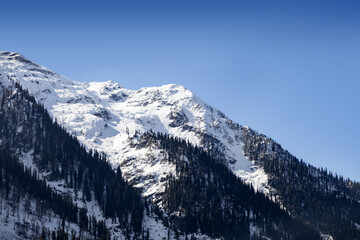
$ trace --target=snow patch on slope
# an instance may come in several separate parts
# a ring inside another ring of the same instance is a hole
[[[0,239],[35,239],[36,235],[38,238],[41,234],[41,229],[47,228],[50,231],[57,231],[57,229],[62,228],[62,221],[61,217],[55,214],[52,210],[48,209],[44,210],[41,206],[44,204],[32,198],[27,195],[17,196],[11,190],[9,200],[0,197]],[[80,234],[80,229],[76,224],[66,221],[65,224],[65,232]],[[83,232],[83,237],[90,237],[87,233]],[[0,196],[4,196],[2,192]]]
[[[138,138],[130,138],[131,143],[123,147],[122,155],[125,160],[120,165],[125,178],[129,179],[129,182],[136,187],[143,189],[143,197],[151,197],[156,202],[160,201],[160,197],[159,193],[165,192],[165,184],[168,177],[176,175],[176,166],[165,159],[164,153],[149,142],[147,147],[139,147],[140,142]]]

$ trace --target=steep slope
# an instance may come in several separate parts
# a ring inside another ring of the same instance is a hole
[[[97,153],[87,153],[74,138],[69,135],[55,123],[52,120],[43,107],[37,104],[32,96],[15,84],[15,91],[5,91],[2,96],[0,118],[0,149],[2,153],[1,164],[5,172],[4,182],[9,186],[16,186],[23,187],[22,191],[30,195],[38,201],[48,204],[47,208],[54,211],[59,218],[70,222],[78,226],[81,231],[88,231],[91,236],[87,218],[93,218],[94,226],[98,226],[96,230],[98,237],[105,237],[107,234],[104,220],[104,216],[109,216],[108,212],[116,212],[120,223],[131,217],[131,225],[124,224],[123,228],[132,228],[134,233],[140,233],[142,229],[143,204],[138,193],[124,182],[121,176],[121,170],[116,175],[105,159]],[[104,195],[105,188],[108,194],[117,194],[123,197],[114,201],[110,204],[106,204],[106,210],[103,206],[105,202]]]
[[[87,152],[85,148],[73,137],[52,120],[45,109],[36,103],[34,99],[16,83],[11,91],[7,89],[2,92],[0,106],[0,226],[0,236],[13,239],[55,239],[54,235],[61,239],[73,236],[82,239],[108,239],[112,236],[116,239],[162,239],[168,235],[174,235],[174,231],[170,230],[160,221],[156,220],[155,208],[146,204],[135,189],[123,180],[120,168],[115,172],[107,162],[105,156],[93,151]],[[198,239],[209,238],[200,234],[195,234]]]
[[[262,167],[269,177],[269,185],[277,190],[277,194],[271,197],[275,198],[279,202],[294,216],[306,223],[331,235],[337,239],[360,239],[359,223],[360,221],[360,199],[359,190],[360,184],[332,173],[323,168],[319,169],[303,162],[285,150],[277,143],[263,135],[256,132],[249,128],[244,128],[243,135],[244,143],[244,151],[247,156],[255,161],[258,166]]]

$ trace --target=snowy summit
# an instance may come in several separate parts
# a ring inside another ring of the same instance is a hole
[[[134,144],[132,136],[136,133],[142,133],[151,131],[165,133],[186,140],[195,145],[207,148],[217,148],[227,161],[228,166],[235,174],[246,182],[253,185],[255,189],[268,193],[270,189],[267,184],[268,178],[263,169],[256,166],[251,160],[244,156],[241,126],[229,119],[221,112],[209,106],[191,92],[182,86],[171,84],[158,87],[148,87],[137,90],[129,90],[112,81],[87,83],[73,81],[44,67],[34,63],[17,53],[5,52],[0,52],[0,77],[2,85],[10,85],[17,82],[41,103],[42,103],[56,121],[74,135],[89,149],[95,149],[106,154],[109,160],[114,167],[120,166],[125,178],[137,187],[141,188],[144,196],[150,196],[156,199],[156,195],[164,191],[164,186],[160,179],[170,174],[176,176],[175,166],[162,160],[161,151],[153,148],[129,148],[129,144]]]

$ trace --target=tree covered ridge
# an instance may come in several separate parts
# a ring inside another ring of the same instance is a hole
[[[77,139],[66,132],[63,128],[53,121],[42,105],[37,104],[33,96],[16,84],[14,89],[7,89],[3,91],[0,103],[0,133],[2,157],[0,161],[8,166],[12,166],[12,172],[18,172],[17,176],[24,176],[23,180],[16,177],[19,183],[24,184],[24,180],[33,170],[26,168],[14,157],[23,153],[32,152],[31,157],[40,172],[49,173],[42,181],[35,172],[31,175],[34,179],[32,186],[23,185],[29,191],[41,192],[33,195],[37,198],[50,202],[55,200],[55,205],[67,204],[60,212],[55,209],[59,207],[54,207],[55,211],[70,221],[77,222],[82,230],[91,232],[95,238],[107,237],[108,233],[105,226],[101,227],[98,221],[89,216],[86,209],[80,209],[73,203],[75,199],[65,193],[56,193],[46,185],[46,180],[64,180],[66,186],[74,190],[75,198],[82,192],[82,202],[96,200],[106,217],[110,217],[122,227],[130,239],[130,232],[140,236],[142,231],[142,223],[144,208],[144,202],[139,192],[128,184],[122,177],[120,167],[115,172],[106,160],[106,156],[95,151],[87,152],[84,146],[79,143]],[[69,207],[72,211],[66,211]],[[93,229],[94,223],[97,228]]]
[[[256,132],[249,128],[242,128],[242,134],[244,145],[243,149],[246,156],[264,169],[269,176],[269,182],[270,186],[276,189],[276,195],[270,197],[277,198],[292,215],[303,222],[315,227],[323,232],[331,235],[336,239],[360,239],[360,230],[354,223],[360,224],[360,184],[332,173],[322,168],[316,168],[298,159],[282,148],[279,144],[263,135]]]
[[[255,191],[252,187],[245,184],[238,178],[223,164],[223,160],[215,158],[201,148],[194,146],[184,140],[164,134],[151,132],[139,136],[139,145],[156,144],[159,148],[164,150],[167,160],[176,164],[177,175],[168,178],[162,204],[164,209],[173,215],[170,223],[188,233],[195,232],[199,229],[212,237],[225,237],[225,239],[255,239],[267,236],[273,239],[320,239],[319,232],[291,218],[279,205],[270,200],[261,193]],[[257,226],[258,232],[251,235],[249,229]]]

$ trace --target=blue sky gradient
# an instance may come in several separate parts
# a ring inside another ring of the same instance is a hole
[[[339,1],[195,1],[75,1],[16,1],[1,1],[0,41],[1,51],[18,51],[28,58],[76,81],[101,81],[112,80],[127,88],[136,89],[146,86],[157,86],[170,83],[183,85],[211,105],[219,109],[232,119],[243,125],[248,125],[274,139],[296,156],[316,166],[323,166],[334,172],[360,181],[360,93],[360,1]]]

